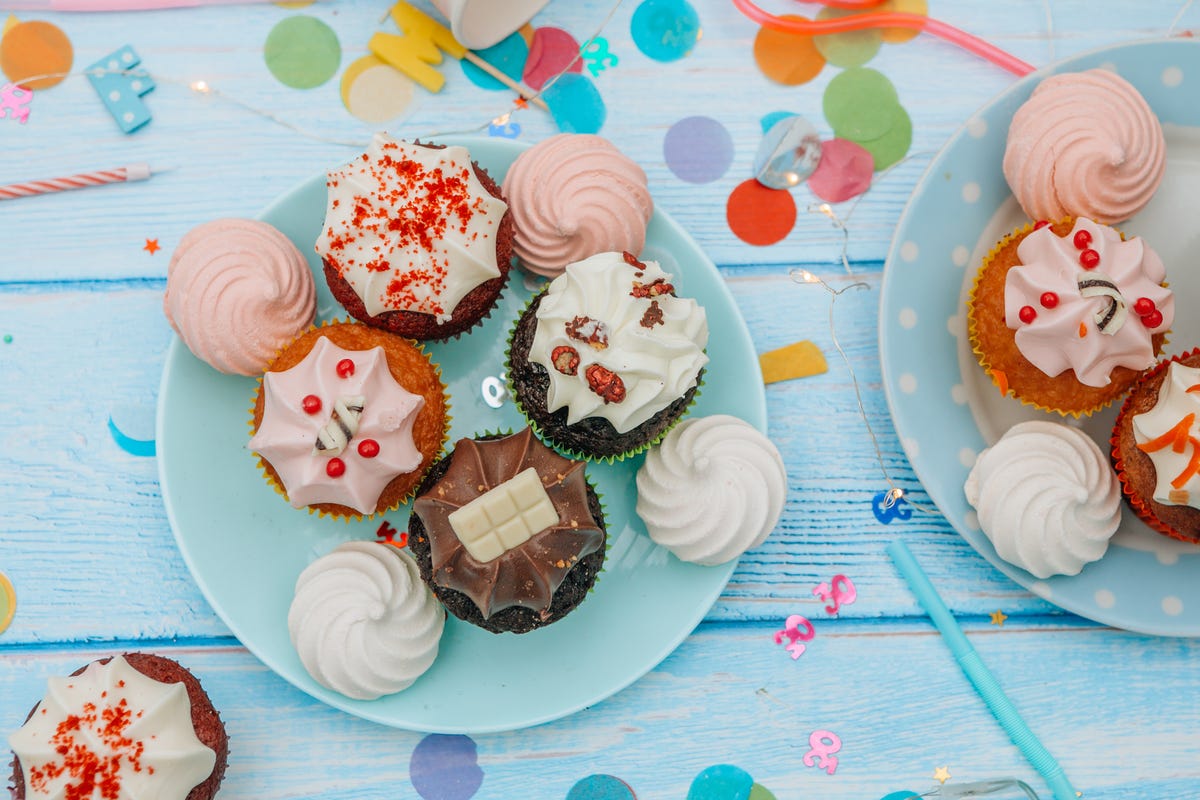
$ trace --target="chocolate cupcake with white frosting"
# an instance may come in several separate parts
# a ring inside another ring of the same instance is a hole
[[[509,344],[508,375],[518,407],[541,437],[554,446],[577,457],[614,461],[642,451],[661,438],[690,406],[699,388],[707,357],[708,326],[705,311],[695,300],[677,296],[675,278],[653,261],[643,262],[628,253],[602,253],[571,265],[531,302],[517,322]]]

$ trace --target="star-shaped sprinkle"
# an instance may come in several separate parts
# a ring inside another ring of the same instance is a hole
[[[948,767],[944,766],[938,766],[935,770],[933,778],[944,785],[951,777]]]
[[[158,242],[158,239],[146,239],[143,249],[150,253],[152,255],[156,253],[161,248]]]
[[[1003,626],[1008,617],[1000,610],[995,610],[990,616],[992,625]]]
[[[518,96],[514,101],[515,106],[520,109],[527,109],[528,105],[528,101],[522,96]]]

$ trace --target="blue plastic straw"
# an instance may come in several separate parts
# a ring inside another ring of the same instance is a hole
[[[1043,778],[1052,790],[1055,800],[1077,800],[1078,795],[1059,764],[1028,727],[993,675],[965,636],[951,613],[903,541],[897,538],[887,547],[887,551],[912,592],[930,617],[967,677],[1012,741]]]

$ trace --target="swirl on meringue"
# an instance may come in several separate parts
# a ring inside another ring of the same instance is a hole
[[[603,137],[590,134],[559,134],[543,141],[520,154],[507,173],[502,187],[515,221],[515,251],[521,263],[527,270],[551,279],[562,273],[566,265],[602,252],[625,251],[638,255],[644,248],[646,229],[654,209],[644,171]]]
[[[1041,579],[1056,575],[1077,575],[1086,564],[1102,558],[1121,521],[1121,494],[1117,478],[1097,444],[1078,429],[1047,421],[1036,420],[1015,424],[993,446],[981,451],[963,487],[967,500],[977,511],[980,526],[1001,558]]]
[[[1145,100],[1129,82],[1107,70],[1095,69],[1052,76],[1043,81],[1014,115],[1009,128],[1003,164],[1005,178],[1025,213],[1034,219],[1056,220],[1068,216],[1083,216],[1107,224],[1126,220],[1145,207],[1159,186],[1165,171],[1166,144],[1161,124]]]
[[[352,540],[313,562],[299,576],[288,616],[289,635],[304,667],[319,684],[354,699],[370,700],[406,689],[430,667],[436,658],[446,613],[422,581],[413,557],[389,544]]]
[[[303,255],[285,235],[267,223],[248,219],[226,218],[204,223],[187,233],[173,253],[169,266],[163,308],[169,323],[193,354],[219,371],[228,374],[255,375],[261,373],[281,349],[312,323],[315,315],[315,287],[313,275]]]
[[[648,455],[636,478],[637,492],[636,514],[642,519],[652,540],[670,550],[681,560],[710,566],[727,562],[762,543],[776,525],[782,513],[787,493],[787,477],[784,464],[776,447],[754,427],[737,417],[719,414],[686,420],[674,428]]]

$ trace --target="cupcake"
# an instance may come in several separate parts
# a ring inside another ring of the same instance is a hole
[[[1200,544],[1200,427],[1197,423],[1200,409],[1200,348],[1161,362],[1134,387],[1120,411],[1111,440],[1113,461],[1126,499],[1135,513],[1153,529],[1174,538]]]
[[[647,226],[654,210],[644,171],[605,138],[591,134],[561,134],[550,137],[521,153],[510,168],[503,182],[504,195],[510,199],[515,226],[514,250],[521,266],[529,271],[552,279],[560,275],[567,265],[602,252],[623,251],[640,254],[644,246]]]
[[[1124,221],[1146,206],[1161,183],[1165,170],[1166,143],[1160,122],[1136,88],[1111,70],[1095,69],[1082,72],[1062,73],[1043,80],[1010,120],[1002,171],[1016,199],[1029,218],[1056,220],[1065,217],[1086,217],[1106,225]]]
[[[408,688],[434,663],[447,614],[422,581],[412,555],[390,544],[351,540],[308,565],[299,576],[287,619],[290,638],[306,670],[318,684],[354,699],[370,700]]]
[[[288,238],[269,224],[257,220],[229,218],[208,222],[188,231],[174,252],[169,263],[163,306],[168,322],[193,354],[222,373],[258,376],[280,350],[313,323],[315,311],[315,280],[304,257]]]
[[[1036,420],[1015,424],[991,447],[980,452],[963,488],[967,499],[977,512],[979,525],[1001,558],[1041,579],[1056,575],[1077,575],[1087,564],[1102,558],[1121,521],[1120,487],[1106,457],[1093,440],[1077,429],[1055,422]]]
[[[636,477],[637,495],[636,512],[646,526],[649,537],[684,561],[706,565],[724,564],[763,542],[781,517],[787,494],[787,476],[782,457],[770,440],[747,422],[727,414],[685,420],[670,431],[659,444],[650,449]]]
[[[1124,239],[1116,230],[1085,218],[1026,226],[1002,240],[984,261],[968,302],[969,336],[975,355],[1004,395],[1010,392],[1024,403],[1065,415],[1087,415],[1121,397],[1160,353],[1173,318],[1174,296],[1165,286],[1165,269],[1159,256],[1140,238]]]
[[[606,527],[599,499],[585,477],[585,463],[564,458],[542,444],[528,427],[515,434],[459,439],[452,452],[434,466],[420,486],[409,523],[409,545],[424,580],[452,615],[492,632],[526,633],[564,618],[586,598],[603,564],[606,548]]]
[[[519,408],[542,437],[558,448],[583,458],[618,459],[642,451],[660,438],[684,413],[696,395],[705,364],[708,330],[704,309],[694,300],[677,297],[672,277],[655,262],[641,262],[628,253],[602,253],[571,265],[528,305],[512,330],[508,360],[508,376]]]
[[[250,449],[257,453],[266,478],[295,507],[341,517],[367,516],[393,508],[408,498],[441,450],[446,438],[448,405],[438,369],[411,341],[355,323],[336,323],[309,330],[281,352],[266,371],[253,400]]]
[[[371,326],[416,339],[446,339],[466,331],[489,314],[505,283],[512,257],[512,220],[498,186],[462,147],[409,143],[378,133],[364,154],[328,175],[327,207],[321,234],[316,243],[330,291],[352,316]]]
[[[116,798],[149,797],[173,800],[210,800],[219,789],[226,766],[228,740],[224,725],[196,677],[177,662],[159,655],[130,653],[94,661],[67,677],[51,677],[45,697],[34,707],[24,725],[8,739],[14,753],[13,800],[33,800],[37,798]]]

